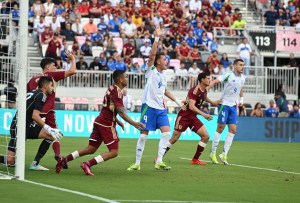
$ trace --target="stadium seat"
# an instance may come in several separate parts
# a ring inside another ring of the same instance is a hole
[[[89,22],[89,18],[81,18],[80,23],[82,26],[83,26]]]
[[[82,97],[78,97],[77,99],[76,97],[74,108],[74,110],[89,110],[89,100],[86,98]]]
[[[136,100],[135,109],[134,107],[135,110],[133,111],[137,112],[141,112],[142,101],[140,100]]]
[[[94,105],[93,110],[96,111],[101,111],[103,103],[103,99],[101,98],[95,98],[94,101]]]
[[[180,60],[176,59],[171,59],[169,65],[170,66],[172,66],[176,69],[174,70],[180,69]]]
[[[118,54],[122,55],[121,54],[123,49],[123,39],[119,37],[115,37],[113,38],[114,42],[114,43],[116,47]]]
[[[248,103],[244,103],[245,108],[252,108],[252,105]]]
[[[65,104],[65,110],[73,110],[74,108],[74,103],[75,101],[73,97],[63,97],[62,99],[61,97],[61,102]]]
[[[215,115],[215,112],[214,114],[215,110],[216,107],[211,107],[209,110],[210,115]]]
[[[86,37],[84,36],[76,36],[75,39],[79,46],[80,47],[85,43],[86,39]]]
[[[143,66],[144,64],[145,63],[143,58],[132,58],[132,63],[133,65],[136,61],[138,63],[141,68],[142,64]]]
[[[57,102],[55,102],[55,110],[65,110],[65,103]]]
[[[104,48],[100,46],[93,46],[92,49],[92,53],[93,57],[99,57],[102,52],[103,54]]]
[[[168,69],[164,71],[165,74],[167,79],[168,85],[169,87],[169,85],[173,86],[174,80],[175,82],[176,76],[174,70],[170,69]]]

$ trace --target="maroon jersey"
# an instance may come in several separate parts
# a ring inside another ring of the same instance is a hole
[[[62,72],[52,72],[43,74],[39,74],[33,77],[27,84],[27,92],[30,92],[38,88],[38,84],[37,84],[40,77],[44,76],[48,76],[52,78],[54,89],[53,93],[52,94],[47,96],[47,99],[42,111],[40,112],[45,113],[47,113],[54,110],[55,100],[56,90],[56,86],[57,86],[56,82],[65,78],[65,73],[64,71]]]
[[[206,99],[207,95],[207,90],[203,91],[201,90],[199,85],[197,85],[189,90],[188,93],[186,100],[184,103],[184,106],[186,106],[186,109],[181,108],[178,114],[178,118],[180,115],[183,120],[184,117],[189,118],[192,116],[196,116],[198,114],[189,109],[189,100],[193,100],[196,101],[195,105],[199,110],[204,100]]]
[[[103,107],[99,116],[95,119],[95,123],[98,123],[103,126],[106,127],[112,126],[115,127],[116,123],[117,107],[124,107],[123,102],[123,95],[120,88],[118,86],[114,85],[112,85],[107,90],[103,100]]]

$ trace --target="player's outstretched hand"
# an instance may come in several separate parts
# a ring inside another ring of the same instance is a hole
[[[222,100],[215,100],[217,101],[213,101],[212,104],[213,106],[217,106],[222,103]]]
[[[123,132],[125,130],[124,123],[120,122],[118,122],[118,125],[122,128]]]
[[[63,133],[58,129],[51,128],[51,127],[45,124],[43,128],[51,135],[54,140],[58,140],[62,139],[63,135]]]
[[[68,59],[72,61],[75,60],[75,55],[71,52],[67,50],[66,49],[65,53]]]
[[[155,29],[155,33],[154,31],[156,37],[161,37],[163,33],[163,31],[161,29],[159,24],[158,24]]]
[[[139,122],[135,122],[135,124],[133,126],[137,129],[142,130],[146,127],[143,123]]]
[[[213,119],[213,117],[209,114],[205,114],[204,117],[206,119],[209,121]]]

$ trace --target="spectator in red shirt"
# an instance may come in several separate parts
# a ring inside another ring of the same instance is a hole
[[[49,43],[53,38],[53,33],[54,32],[50,31],[50,27],[48,25],[47,27],[46,25],[45,30],[41,35],[41,44],[49,44]]]
[[[98,17],[100,17],[102,13],[101,6],[98,2],[97,0],[92,0],[90,5],[89,8],[89,13],[90,17],[100,18]]]
[[[139,13],[141,17],[146,18],[150,18],[151,14],[151,9],[147,6],[147,2],[144,2],[141,8],[139,9]]]
[[[195,47],[191,50],[190,54],[190,58],[191,58],[193,62],[201,62],[201,55],[197,47]]]
[[[212,52],[208,59],[207,58],[207,63],[209,66],[209,70],[211,74],[220,74],[221,72],[220,65],[220,61],[218,57],[218,53],[215,49],[215,51],[212,51]]]
[[[190,54],[191,49],[187,44],[185,40],[184,39],[181,43],[181,45],[177,47],[177,59],[178,59],[182,61],[192,61],[192,57],[191,59]]]
[[[89,17],[89,5],[87,5],[87,1],[85,0],[83,0],[78,7],[78,12],[80,13],[82,17]]]
[[[170,12],[171,13],[170,9],[169,9],[164,1],[160,1],[160,5],[157,6],[159,6],[158,13],[160,13],[160,14],[164,19],[169,16]]]
[[[61,49],[61,44],[58,38],[59,34],[60,33],[54,33],[53,39],[49,42],[48,47],[46,51],[46,57],[50,57],[55,58],[57,57],[57,49],[61,50],[59,49]]]
[[[124,44],[123,48],[123,52],[122,52],[124,59],[124,61],[128,61],[128,59],[132,58],[135,54],[135,50],[134,41],[133,39],[129,39],[127,43],[125,44]]]

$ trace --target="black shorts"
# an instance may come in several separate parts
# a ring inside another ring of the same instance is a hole
[[[37,125],[32,125],[26,128],[26,139],[38,139],[40,132],[42,129],[42,127],[41,127],[36,124]],[[10,131],[11,139],[8,146],[8,150],[14,152],[15,152],[16,146],[16,140],[17,130],[17,125],[10,129]]]

